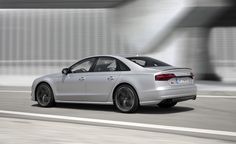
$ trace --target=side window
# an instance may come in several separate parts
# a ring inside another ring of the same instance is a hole
[[[88,72],[92,66],[95,60],[95,58],[91,58],[83,60],[82,61],[75,65],[71,67],[71,72],[73,73],[77,73]]]
[[[119,70],[120,71],[130,71],[129,67],[124,64],[123,62],[119,61],[118,60]]]
[[[110,57],[106,58],[105,57],[103,58],[99,58],[96,65],[94,69],[95,72],[102,72],[113,71],[117,71],[117,63],[116,59],[112,58],[108,58]]]

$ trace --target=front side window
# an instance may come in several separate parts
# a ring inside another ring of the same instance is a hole
[[[99,58],[94,69],[95,72],[105,72],[112,71],[116,71],[118,70],[117,63],[116,59],[107,57],[107,58],[105,57],[103,58]]]
[[[89,72],[91,68],[95,61],[95,58],[88,58],[90,59],[86,59],[79,62],[71,67],[71,71],[72,73],[76,73]]]

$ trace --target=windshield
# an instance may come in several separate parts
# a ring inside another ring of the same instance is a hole
[[[161,61],[157,60],[153,58],[147,57],[128,57],[126,58],[137,64],[143,67],[153,67],[168,66],[172,66]]]

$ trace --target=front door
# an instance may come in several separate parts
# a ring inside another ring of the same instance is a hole
[[[58,93],[57,96],[57,100],[66,101],[85,101],[87,100],[86,95],[86,88],[85,90],[86,84],[86,76],[89,72],[90,74],[90,69],[91,69],[96,59],[97,58],[87,58],[89,59],[85,59],[73,65],[69,68],[69,72],[67,75],[63,74],[57,85],[57,89]]]
[[[70,73],[66,75],[63,75],[58,85],[57,86],[58,96],[57,94],[57,99],[63,101],[83,101],[86,94],[85,93],[85,88],[84,75],[86,74],[80,73]]]

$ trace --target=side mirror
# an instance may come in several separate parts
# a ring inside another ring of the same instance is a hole
[[[62,70],[62,74],[63,74],[67,75],[69,72],[69,68],[65,68]]]

